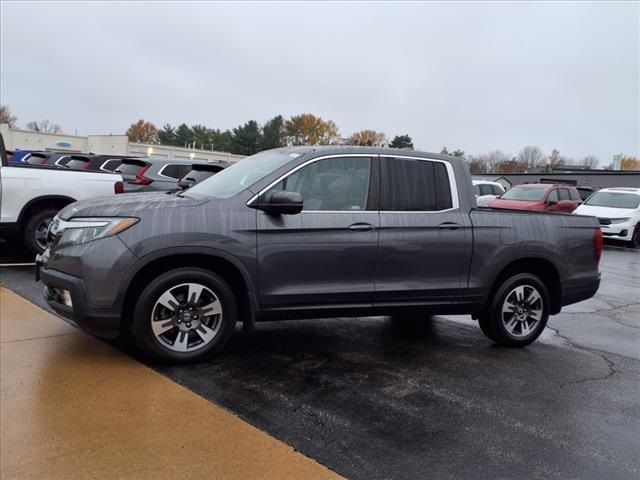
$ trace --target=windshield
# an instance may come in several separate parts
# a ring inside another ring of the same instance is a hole
[[[596,192],[587,199],[584,203],[584,205],[598,206],[614,208],[633,209],[637,208],[640,204],[640,196],[635,194],[612,192]]]
[[[538,201],[543,200],[547,190],[544,188],[532,188],[514,187],[509,190],[503,194],[500,198],[508,200],[527,201]]]
[[[254,155],[242,160],[194,186],[186,192],[184,196],[206,196],[216,198],[228,198],[241,192],[300,155],[301,154],[282,151],[266,151]]]

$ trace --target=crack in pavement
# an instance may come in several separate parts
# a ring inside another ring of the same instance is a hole
[[[547,328],[551,329],[555,334],[555,335],[564,340],[567,344],[573,348],[587,352],[597,356],[606,362],[609,372],[603,376],[589,377],[577,380],[573,380],[561,383],[559,388],[563,388],[568,385],[585,383],[591,381],[599,381],[606,380],[613,376],[617,371],[615,368],[615,363],[611,360],[603,353],[594,349],[578,345],[577,345],[567,337],[561,334],[558,329],[547,324]]]
[[[599,314],[612,312],[621,309],[627,308],[633,306],[640,306],[640,302],[636,302],[622,305],[615,306],[608,302],[601,300],[604,303],[608,305],[613,308],[601,308],[593,311],[583,312],[569,312],[563,311],[562,314],[567,315],[595,315]],[[634,328],[640,328],[638,327],[631,327]]]

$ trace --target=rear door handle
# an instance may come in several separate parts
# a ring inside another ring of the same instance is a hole
[[[347,228],[352,231],[371,231],[377,228],[373,225],[368,223],[360,222],[351,225]]]
[[[455,230],[461,227],[461,225],[453,222],[445,222],[438,225],[437,224],[437,228],[442,229]]]

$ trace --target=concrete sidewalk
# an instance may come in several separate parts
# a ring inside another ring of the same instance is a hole
[[[180,479],[339,478],[336,474],[197,395],[93,338],[88,336],[8,290],[0,286],[0,475],[1,479],[26,478],[127,478]]]

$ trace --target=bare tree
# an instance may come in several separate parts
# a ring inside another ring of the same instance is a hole
[[[547,161],[546,157],[543,151],[539,147],[530,145],[525,147],[519,152],[518,157],[518,162],[522,164],[526,165],[526,168],[531,168],[544,166]]]
[[[32,121],[27,123],[26,126],[27,129],[37,132],[57,134],[62,133],[62,128],[57,124],[51,122],[45,119],[39,122],[37,121]]]
[[[11,114],[9,107],[4,105],[0,105],[0,124],[8,124],[10,128],[16,128],[17,124],[17,117],[12,115]]]
[[[587,156],[583,159],[582,164],[590,169],[594,169],[598,166],[599,162],[598,158],[592,155],[588,156]]]

